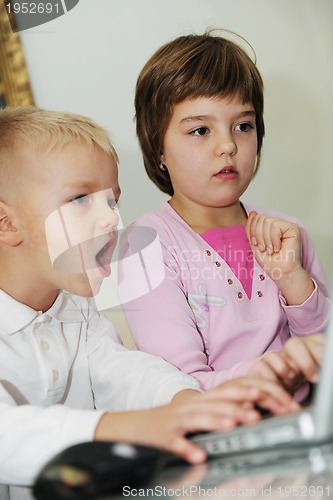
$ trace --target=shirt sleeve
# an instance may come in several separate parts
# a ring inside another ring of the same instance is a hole
[[[148,354],[129,350],[122,345],[110,320],[85,303],[81,310],[86,318],[85,346],[91,385],[96,409],[85,409],[69,407],[61,404],[47,406],[28,404],[18,405],[6,389],[6,382],[0,383],[0,483],[21,486],[32,485],[41,468],[57,454],[72,445],[93,440],[96,427],[105,411],[121,411],[148,408],[169,403],[178,392],[187,389],[201,391],[198,382],[161,359]]]
[[[315,286],[314,290],[308,299],[302,304],[298,306],[288,306],[283,296],[280,294],[280,302],[282,307],[286,313],[288,320],[291,336],[299,336],[318,333],[324,331],[327,325],[330,314],[331,303],[327,281],[319,257],[311,240],[303,226],[300,226],[302,238],[302,262],[303,268],[307,270],[313,281]]]
[[[4,385],[0,383],[0,412],[1,416],[0,423],[0,483],[24,486],[32,485],[41,468],[58,453],[68,447],[86,441],[92,441],[97,423],[104,412],[102,411],[71,409],[63,405],[55,405],[48,407],[42,407],[31,405],[17,405],[5,389]]]
[[[157,356],[135,350],[130,350],[124,347],[119,339],[111,322],[102,314],[92,311],[89,321],[88,346],[88,354],[92,385],[96,407],[114,411],[137,410],[145,409],[170,403],[173,398],[178,392],[188,389],[200,391],[199,383],[192,377],[182,372],[174,366]]]

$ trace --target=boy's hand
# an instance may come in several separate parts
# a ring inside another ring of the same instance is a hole
[[[96,429],[95,438],[101,440],[123,441],[157,447],[175,454],[192,463],[202,463],[206,458],[206,453],[186,437],[189,433],[209,431],[227,431],[239,424],[252,423],[260,419],[259,413],[254,409],[254,405],[259,405],[276,413],[285,413],[298,410],[300,406],[292,400],[291,396],[278,385],[266,380],[245,378],[229,381],[206,393],[200,393],[188,390],[178,393],[170,404],[148,410],[117,413],[106,413],[101,419]]]
[[[300,305],[310,296],[314,289],[314,284],[311,278],[307,272],[302,266],[301,257],[301,233],[298,225],[278,218],[258,214],[252,210],[248,217],[246,227],[247,236],[256,260],[269,276],[277,285],[283,294],[289,306],[290,305]]]
[[[315,384],[318,380],[320,364],[322,358],[325,338],[323,333],[316,334],[298,338],[290,338],[286,343],[281,351],[275,352],[268,352],[257,362],[253,365],[249,371],[249,376],[264,378],[276,382],[280,381],[289,392],[294,393],[306,380]]]

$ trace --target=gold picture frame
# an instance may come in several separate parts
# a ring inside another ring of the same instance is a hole
[[[15,22],[15,18],[9,19],[5,7],[4,2],[0,0],[0,107],[9,106],[21,106],[32,105],[34,102],[28,74],[20,39],[19,32],[12,32],[11,23]]]

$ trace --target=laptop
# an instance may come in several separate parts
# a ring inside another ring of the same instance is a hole
[[[275,450],[288,450],[297,446],[307,446],[320,445],[333,440],[333,320],[332,318],[326,331],[326,342],[324,355],[320,372],[320,380],[316,386],[313,401],[309,406],[293,414],[278,416],[270,416],[254,424],[240,426],[231,431],[196,434],[191,436],[191,440],[206,451],[209,457],[213,457],[258,451]]]

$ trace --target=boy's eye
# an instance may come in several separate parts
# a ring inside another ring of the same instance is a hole
[[[206,135],[209,131],[210,130],[206,127],[200,127],[190,132],[190,135],[195,136],[201,136]]]
[[[91,203],[91,199],[89,195],[79,195],[71,200],[71,202],[72,202],[79,205],[88,205]]]
[[[241,123],[237,125],[236,124],[235,130],[238,131],[243,132],[247,132],[249,130],[254,128],[253,124],[248,122],[243,122],[245,123]]]

